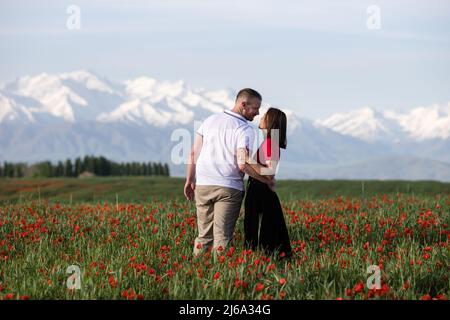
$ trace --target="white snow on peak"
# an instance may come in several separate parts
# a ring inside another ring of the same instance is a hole
[[[406,114],[398,114],[394,112],[388,112],[389,117],[397,120],[405,132],[407,132],[413,139],[421,141],[428,139],[448,139],[450,136],[450,103],[447,104],[442,106],[437,104],[435,104],[429,107],[419,107],[412,110]]]
[[[223,110],[228,108],[232,108],[233,105],[227,104],[226,99],[223,101],[212,100],[200,91],[187,90],[180,98],[182,102],[191,107],[202,108],[212,113],[222,112]]]
[[[186,124],[194,120],[195,113],[187,107],[190,105],[182,100],[192,92],[185,87],[184,81],[180,80],[172,82],[168,81],[159,82],[153,78],[145,77],[139,77],[135,79],[125,81],[125,90],[128,100],[123,103],[110,113],[102,113],[96,119],[101,122],[129,122],[142,125],[147,124],[159,127],[180,124]],[[202,98],[198,97],[199,101]]]
[[[147,124],[160,127],[187,124],[195,120],[202,120],[212,113],[221,112],[234,106],[235,92],[229,89],[209,90],[188,87],[183,80],[173,81],[161,81],[143,76],[120,83],[111,82],[89,71],[82,70],[58,74],[43,73],[33,76],[24,76],[13,82],[4,84],[0,89],[0,121],[17,119],[33,121],[44,121],[46,114],[71,122],[95,119],[102,122],[128,122],[143,125]],[[381,112],[369,107],[334,114],[329,117],[311,122],[315,128],[326,128],[345,135],[369,142],[385,141],[398,142],[408,139],[419,141],[429,139],[450,139],[450,102],[446,105],[437,105],[415,108],[408,112],[385,111]],[[304,118],[300,118],[291,110],[282,107],[288,118],[288,135],[303,126],[309,127],[311,123]],[[265,102],[259,113],[263,114],[271,106]],[[254,120],[254,124],[258,124],[259,118]]]
[[[143,121],[152,125],[161,126],[179,124],[186,124],[194,120],[196,116],[201,119],[207,114],[222,111],[226,108],[231,108],[233,105],[228,93],[226,90],[216,91],[207,91],[200,89],[191,89],[186,86],[184,80],[172,81],[158,81],[152,78],[144,77],[139,77],[125,82],[125,91],[130,100],[140,100],[133,104],[134,108],[140,109],[140,111],[133,112],[133,117],[125,114],[131,112],[131,108],[124,108],[122,104],[111,115],[103,114],[98,117],[99,121],[131,121],[140,123]],[[140,120],[137,119],[139,113]]]
[[[105,105],[89,105],[89,101],[99,103],[98,94],[115,95],[114,90],[104,81],[92,73],[84,70],[77,71],[59,74],[50,74],[44,73],[34,76],[25,76],[20,78],[15,82],[5,86],[6,90],[15,95],[34,99],[39,102],[40,106],[29,110],[35,112],[47,113],[53,116],[61,118],[69,122],[74,122],[79,118],[83,118],[95,112],[94,108],[105,107]],[[111,101],[105,101],[106,106]]]
[[[157,83],[156,79],[145,77],[141,77],[134,79],[125,81],[126,89],[126,93],[130,96],[136,98],[143,98],[152,96],[154,91],[154,88]]]
[[[126,92],[130,97],[137,98],[151,98],[152,101],[155,102],[159,101],[166,97],[176,97],[182,94],[185,89],[184,80],[173,81],[175,82],[167,81],[159,82],[152,78],[144,77],[140,77],[135,79],[125,81],[126,88]]]
[[[234,95],[231,91],[227,90],[215,90],[213,91],[205,91],[203,95],[207,98],[213,102],[228,106],[231,108],[234,106]],[[233,100],[231,97],[232,93],[233,95]]]
[[[165,81],[159,84],[158,87],[158,93],[163,96],[172,97],[176,97],[182,94],[185,87],[185,84],[183,80],[179,80],[174,82]]]
[[[0,91],[0,123],[4,121],[24,120],[32,122],[36,122],[31,112],[27,108],[22,105],[16,103],[14,100],[10,99],[6,96]]]
[[[40,110],[35,110],[41,112],[46,112],[57,117],[60,117],[67,121],[71,122],[75,121],[74,113],[71,104],[73,102],[81,106],[86,106],[87,102],[63,83],[62,79],[56,75],[50,75],[43,73],[33,77],[28,76],[20,78],[17,82],[15,90],[12,90],[14,94],[32,98],[40,102],[41,106]]]
[[[390,110],[380,112],[370,108],[364,108],[346,113],[337,113],[325,119],[315,121],[319,124],[345,135],[349,135],[362,140],[370,142],[381,140],[390,139],[395,142],[401,141],[402,136],[417,141],[421,141],[427,139],[448,139],[450,136],[450,103],[446,106],[434,105],[427,107],[421,107],[413,109],[407,113],[401,113]]]
[[[64,80],[70,80],[84,84],[87,89],[94,90],[114,94],[113,89],[104,82],[100,80],[97,76],[90,72],[85,70],[78,71],[67,73],[60,74],[60,78]]]
[[[123,103],[115,110],[110,113],[106,113],[100,114],[97,118],[98,121],[103,122],[125,122],[138,124],[142,125],[146,123],[158,127],[164,127],[170,124],[186,124],[193,120],[194,117],[194,113],[186,108],[179,102],[177,100],[168,98],[165,102],[165,106],[168,106],[169,108],[160,107],[147,100],[136,99]]]
[[[365,107],[363,108],[345,113],[337,113],[325,119],[319,119],[315,121],[315,124],[321,125],[345,135],[349,135],[359,139],[371,142],[378,140],[381,138],[391,137],[397,133],[390,121],[385,119],[384,113],[379,112],[369,107]]]

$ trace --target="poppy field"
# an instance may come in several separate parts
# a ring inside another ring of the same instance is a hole
[[[68,204],[44,199],[6,203],[0,205],[0,299],[247,299],[277,300],[318,299],[448,299],[450,292],[449,266],[450,216],[450,194],[422,196],[397,193],[366,197],[334,196],[319,198],[283,199],[282,204],[293,250],[293,257],[265,256],[263,252],[243,249],[243,209],[237,224],[233,245],[215,253],[207,252],[194,258],[192,252],[196,230],[195,205],[180,198],[134,202],[107,201],[94,203],[84,202]],[[373,282],[374,267],[379,273],[379,286],[369,287]]]

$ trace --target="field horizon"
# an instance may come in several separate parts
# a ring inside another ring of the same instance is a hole
[[[28,201],[50,200],[63,203],[104,202],[132,202],[141,203],[154,200],[175,199],[184,200],[183,192],[184,178],[174,177],[95,177],[86,179],[74,178],[0,178],[0,203],[18,203]],[[378,195],[389,194],[400,194],[418,196],[450,195],[450,183],[435,181],[376,180],[277,180],[276,191],[282,201],[298,199],[319,199],[331,197],[360,197],[365,198]]]

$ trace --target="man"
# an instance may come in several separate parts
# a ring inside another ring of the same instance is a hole
[[[260,175],[244,160],[253,153],[254,131],[247,121],[251,121],[259,114],[262,98],[258,92],[252,89],[247,88],[239,91],[233,109],[208,117],[198,129],[188,161],[187,168],[187,176],[184,191],[186,198],[190,200],[196,199],[198,235],[194,243],[194,254],[196,255],[212,246],[215,249],[225,248],[232,239],[235,225],[239,215],[241,205],[244,195],[244,187],[243,178],[246,174],[274,188],[274,181],[269,177]]]

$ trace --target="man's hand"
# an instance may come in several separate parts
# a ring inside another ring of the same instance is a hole
[[[194,181],[187,179],[184,188],[184,194],[186,198],[187,199],[191,201],[194,200],[195,196],[195,191],[194,193],[195,187],[195,181]]]
[[[195,196],[194,192],[196,183],[196,163],[200,154],[202,148],[203,142],[203,136],[197,133],[195,136],[195,141],[187,160],[187,167],[186,182],[184,188],[184,194],[187,200],[194,200]]]

